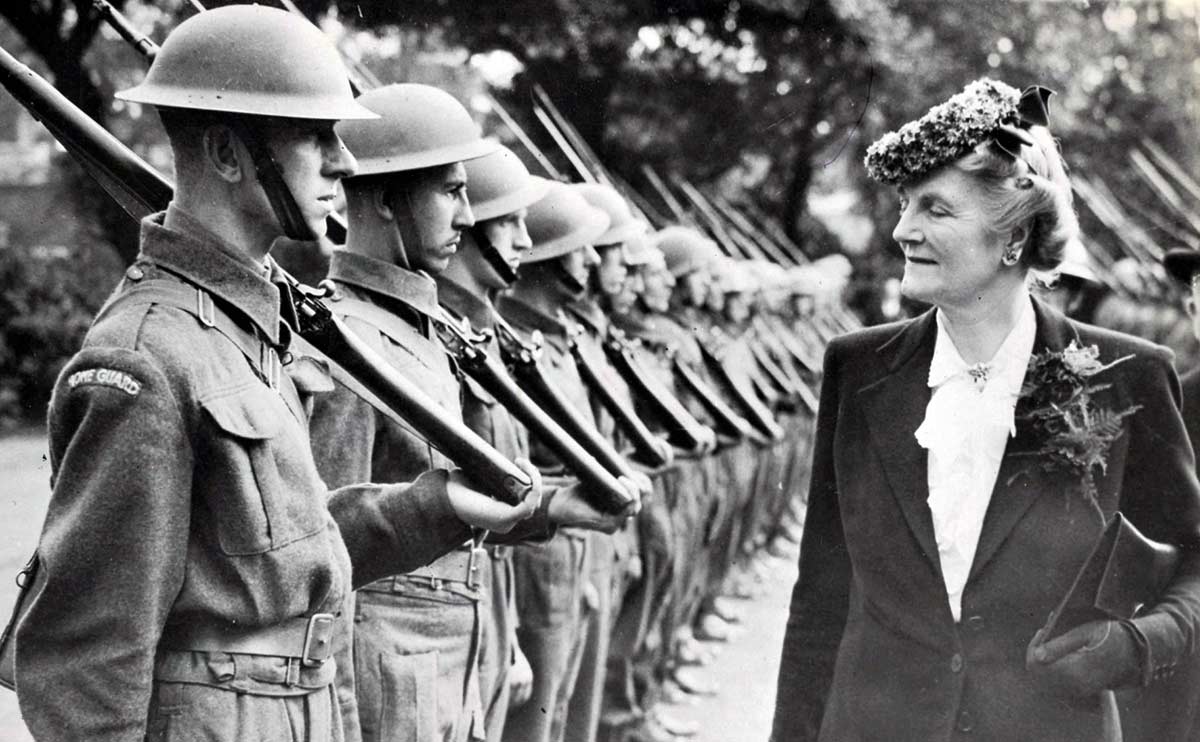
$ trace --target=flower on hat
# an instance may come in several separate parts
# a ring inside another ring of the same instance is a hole
[[[967,154],[978,144],[991,136],[1002,125],[1018,122],[1018,104],[1022,94],[1016,88],[989,78],[982,78],[967,85],[962,91],[943,103],[933,107],[922,117],[884,135],[868,148],[865,163],[869,176],[883,183],[892,185],[915,180]]]

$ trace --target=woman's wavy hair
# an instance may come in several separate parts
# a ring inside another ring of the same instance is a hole
[[[972,151],[954,163],[958,169],[977,178],[988,196],[988,210],[994,232],[1006,236],[1018,227],[1026,226],[1028,233],[1021,255],[1022,262],[1035,271],[1052,273],[1061,263],[1067,243],[1079,233],[1079,227],[1073,204],[1072,190],[1057,142],[1046,127],[1033,126],[1027,130],[1034,140],[1034,145],[1021,145],[1020,156],[1015,158],[989,139],[982,142]]]

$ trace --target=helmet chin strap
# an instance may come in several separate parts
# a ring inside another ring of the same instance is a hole
[[[584,294],[587,287],[567,269],[561,260],[555,262],[554,269],[562,286],[568,291],[573,298],[577,298]]]
[[[260,126],[245,116],[235,116],[230,119],[231,127],[246,147],[253,160],[259,182],[285,235],[292,239],[309,241],[316,240],[317,236],[308,224],[285,181]]]
[[[482,255],[501,280],[508,285],[514,284],[518,277],[518,272],[503,257],[500,252],[486,235],[486,231],[478,223],[467,230],[479,248]]]

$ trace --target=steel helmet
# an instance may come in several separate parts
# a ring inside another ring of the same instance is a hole
[[[320,30],[304,19],[287,11],[254,5],[231,5],[199,13],[180,24],[165,40],[141,85],[116,93],[118,99],[163,107],[315,120],[372,119],[379,117],[354,101],[346,71],[334,46]]]
[[[640,234],[629,238],[623,244],[623,251],[626,264],[631,267],[647,265],[656,249],[652,244],[650,236],[646,234]]]
[[[723,258],[718,261],[721,269],[714,271],[716,278],[716,284],[722,293],[743,293],[755,290],[758,286],[749,263],[730,258]]]
[[[381,122],[347,121],[337,127],[337,131],[359,163],[356,177],[417,170],[472,160],[494,152],[500,146],[496,140],[483,138],[480,129],[464,106],[450,94],[433,86],[411,83],[387,85],[362,94],[356,101],[381,116]]]
[[[532,176],[522,161],[507,147],[500,145],[496,151],[488,155],[474,159],[466,163],[468,194],[472,209],[478,223],[508,215],[529,207],[544,197],[549,186],[549,181]]]
[[[556,182],[550,182],[545,196],[530,207],[526,222],[534,247],[520,259],[523,264],[539,262],[562,256],[581,248],[595,244],[595,240],[607,231],[610,220],[606,213],[590,205],[578,191],[567,185]]]
[[[646,256],[643,264],[648,271],[660,271],[669,272],[663,251],[653,244],[651,240],[647,237],[645,250]]]
[[[714,242],[695,229],[681,226],[669,226],[654,234],[653,242],[665,255],[668,270],[677,278],[707,267],[713,258],[720,255],[719,249]]]
[[[627,202],[613,187],[598,183],[581,183],[570,185],[575,189],[593,206],[605,212],[610,218],[609,229],[594,242],[599,246],[623,243],[649,231],[649,226],[634,216]]]

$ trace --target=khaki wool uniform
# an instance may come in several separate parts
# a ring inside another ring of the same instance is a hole
[[[607,671],[607,661],[614,623],[628,586],[627,567],[637,553],[637,529],[640,515],[627,521],[623,529],[611,535],[598,532],[589,533],[589,579],[592,590],[587,594],[596,596],[587,604],[586,631],[582,668],[568,709],[565,738],[566,742],[590,742],[595,739],[599,725]],[[608,318],[594,301],[585,299],[568,305],[567,316],[579,326],[574,331],[578,352],[590,358],[610,391],[632,409],[634,405],[629,386],[608,360],[602,345],[609,328]],[[616,442],[615,428],[612,419],[595,395],[591,395],[591,403],[597,418],[606,421],[603,432]]]
[[[595,590],[588,584],[592,533],[580,528],[562,527],[546,543],[523,545],[514,555],[517,612],[519,617],[518,640],[534,672],[531,700],[511,711],[503,733],[507,742],[562,742],[568,705],[574,693],[585,649],[587,606],[596,602]],[[499,312],[527,342],[536,331],[544,340],[539,363],[548,380],[587,421],[595,422],[588,394],[570,353],[565,316],[551,316],[507,295],[497,304]],[[530,460],[545,474],[560,475],[564,467],[554,454],[537,440],[530,440]]]
[[[436,561],[410,573],[390,575],[360,587],[356,596],[354,647],[355,687],[363,741],[398,739],[481,740],[484,729],[477,669],[485,584],[479,575],[488,556],[474,547],[466,525],[458,537],[459,546]],[[443,407],[447,416],[462,419],[459,378],[433,324],[438,312],[436,283],[428,275],[341,249],[333,254],[328,276],[337,289],[329,304],[355,333],[380,352],[390,364]],[[366,480],[380,482],[405,481],[429,470],[444,470],[453,464],[422,435],[381,415],[344,389],[317,399],[312,425],[315,454],[320,471],[329,482]]]
[[[141,253],[57,381],[48,417],[53,493],[39,545],[41,568],[16,634],[16,681],[22,714],[36,740],[140,741],[144,739],[341,740],[341,728],[332,686],[337,664],[326,659],[332,641],[352,628],[341,614],[352,583],[413,567],[437,555],[440,544],[463,527],[449,506],[443,473],[430,474],[409,485],[353,485],[329,493],[311,457],[302,395],[329,384],[317,367],[290,353],[291,333],[279,317],[290,310],[272,263],[258,264],[174,206],[142,221]]]
[[[487,582],[490,611],[483,634],[480,652],[480,683],[488,742],[500,742],[507,721],[510,699],[509,673],[516,652],[519,617],[516,608],[516,590],[513,560],[514,548],[525,548],[514,542],[534,541],[541,543],[552,537],[555,529],[545,520],[543,507],[538,512],[506,534],[491,534],[484,546],[491,558],[481,575]],[[463,375],[463,420],[469,427],[509,459],[530,457],[528,430],[481,385],[468,375]],[[456,317],[467,319],[473,331],[490,334],[490,338],[483,349],[491,358],[501,359],[501,349],[495,334],[495,309],[488,300],[476,296],[460,285],[443,277],[438,277],[439,300]],[[547,474],[543,478],[543,502],[548,506],[553,490],[575,480]]]

